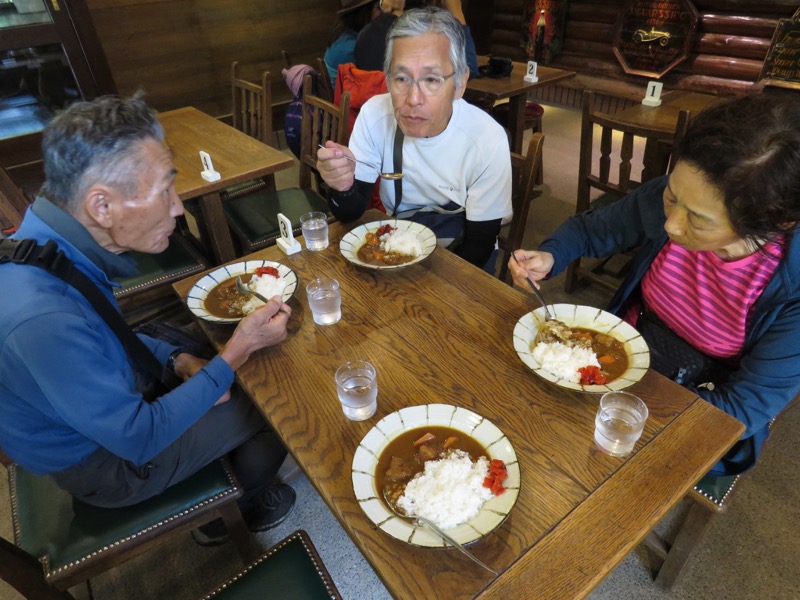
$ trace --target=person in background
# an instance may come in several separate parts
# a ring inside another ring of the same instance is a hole
[[[285,340],[291,308],[276,297],[241,321],[220,353],[206,361],[170,344],[141,334],[140,338],[158,361],[185,382],[150,402],[145,401],[140,377],[120,340],[83,294],[50,272],[32,265],[7,263],[0,265],[0,286],[15,293],[0,295],[0,447],[15,463],[36,474],[47,475],[79,501],[102,507],[129,506],[156,495],[227,453],[245,495],[238,502],[251,531],[263,531],[283,522],[296,502],[291,486],[273,482],[287,451],[251,403],[232,387],[235,373],[254,352]],[[176,170],[155,112],[138,96],[126,100],[108,96],[72,105],[49,123],[43,133],[45,183],[13,238],[32,239],[42,245],[50,239],[116,308],[112,279],[136,274],[135,261],[124,253],[129,250],[155,254],[163,252],[184,208],[174,189]],[[192,532],[199,543],[213,546],[229,539],[220,518]]]
[[[333,215],[345,222],[359,218],[366,209],[375,178],[375,170],[362,164],[355,165],[343,156],[355,157],[384,171],[394,171],[396,139],[402,134],[401,155],[403,177],[400,181],[402,200],[396,203],[396,182],[381,180],[380,195],[387,212],[431,227],[442,245],[448,245],[461,257],[478,266],[493,269],[493,257],[501,222],[512,215],[510,153],[505,131],[490,115],[462,100],[468,73],[464,51],[464,28],[450,12],[439,8],[408,10],[395,23],[389,33],[384,71],[390,93],[374,96],[363,105],[355,124],[348,148],[329,141],[317,154],[319,172],[331,189],[329,201]]]
[[[709,473],[715,476],[739,474],[755,465],[772,421],[800,391],[800,244],[796,234],[800,217],[800,104],[794,99],[752,95],[707,109],[694,118],[676,150],[676,165],[672,174],[649,181],[624,198],[600,210],[583,213],[569,219],[535,251],[519,250],[508,264],[516,283],[523,286],[526,276],[535,281],[557,274],[577,257],[599,257],[639,247],[630,270],[608,308],[641,331],[666,376],[674,377],[707,401],[743,422],[747,428],[742,438]],[[679,353],[658,352],[667,338],[701,357],[707,365],[693,381],[683,381],[688,365],[673,358]]]
[[[324,61],[333,85],[335,85],[339,64],[355,63],[355,55],[354,51],[357,35],[365,26],[380,15],[380,2],[376,0],[342,0],[342,9],[337,12],[337,19],[330,37],[324,56]]]
[[[432,7],[444,8],[452,13],[463,26],[466,43],[465,52],[470,79],[478,75],[477,57],[475,44],[463,12],[461,0],[381,0],[381,15],[363,29],[359,34],[354,48],[355,62],[356,67],[363,70],[374,71],[382,70],[384,65],[387,34],[396,19],[407,11],[417,8]]]

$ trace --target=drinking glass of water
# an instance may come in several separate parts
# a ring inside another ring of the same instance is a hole
[[[324,212],[312,212],[304,214],[300,218],[302,234],[308,250],[317,251],[325,249],[329,244],[327,216]]]
[[[648,408],[642,400],[633,394],[622,391],[612,391],[604,394],[601,398],[595,422],[595,441],[600,449],[611,456],[620,457],[628,455],[641,435],[649,413]]]
[[[375,367],[368,362],[357,360],[347,362],[339,367],[335,374],[335,379],[338,395],[344,413],[350,420],[359,421],[367,419],[375,414],[377,407],[377,400],[378,388]]]
[[[315,323],[322,325],[328,325],[333,324],[339,321],[341,317],[341,296],[339,283],[336,279],[330,278],[316,278],[306,285],[306,290],[309,304]]]

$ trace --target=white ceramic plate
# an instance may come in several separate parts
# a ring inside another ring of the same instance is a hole
[[[639,333],[630,325],[608,312],[592,307],[569,304],[549,305],[554,318],[572,327],[586,328],[611,335],[623,343],[629,359],[629,366],[626,372],[616,379],[604,385],[583,385],[562,379],[556,375],[542,369],[541,363],[532,357],[531,346],[544,321],[544,311],[541,307],[525,315],[519,319],[513,333],[514,347],[521,360],[539,376],[562,387],[574,390],[597,393],[627,388],[641,379],[649,368],[650,358],[648,346]]]
[[[412,221],[389,219],[367,223],[355,228],[346,234],[340,241],[340,251],[345,258],[352,263],[363,267],[375,269],[396,269],[412,265],[422,261],[432,253],[436,246],[436,236],[430,228]],[[377,265],[365,263],[358,258],[357,252],[365,243],[367,233],[376,231],[386,223],[401,230],[414,232],[422,243],[422,253],[409,262],[397,265]]]
[[[505,462],[508,477],[503,483],[506,491],[484,503],[478,515],[469,521],[449,530],[449,534],[458,542],[466,544],[476,541],[499,527],[507,517],[518,497],[520,485],[520,470],[515,452],[508,438],[492,422],[469,410],[451,405],[431,404],[405,408],[390,414],[379,421],[361,441],[355,453],[352,468],[352,478],[355,495],[363,511],[376,526],[391,536],[416,546],[437,547],[448,546],[439,536],[427,528],[400,518],[389,511],[376,487],[375,472],[380,455],[389,443],[404,431],[427,426],[445,426],[465,433],[482,444],[491,459],[500,459]]]
[[[260,267],[275,267],[278,271],[280,277],[287,281],[282,297],[283,301],[287,302],[293,296],[298,283],[296,274],[289,267],[277,262],[265,260],[249,260],[223,266],[202,277],[193,287],[190,291],[187,298],[187,306],[193,314],[208,321],[222,323],[232,323],[240,321],[239,317],[225,318],[219,317],[209,313],[205,307],[205,300],[209,293],[219,284],[232,277],[255,272]]]

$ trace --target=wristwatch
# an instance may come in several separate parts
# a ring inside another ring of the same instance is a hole
[[[175,362],[179,354],[180,354],[186,351],[182,348],[178,348],[171,353],[166,361],[165,368],[171,372],[175,373]]]

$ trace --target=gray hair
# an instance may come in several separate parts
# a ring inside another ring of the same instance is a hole
[[[132,161],[137,160],[140,143],[148,139],[164,142],[164,133],[155,111],[142,100],[142,93],[126,99],[106,95],[90,101],[74,103],[52,120],[45,128],[42,142],[44,161],[45,180],[41,194],[71,214],[76,212],[85,194],[93,185],[104,184],[119,190],[126,195],[133,196],[137,190],[138,178]]]
[[[418,37],[430,33],[440,33],[445,35],[450,42],[449,57],[455,73],[454,80],[456,88],[460,87],[462,83],[468,75],[469,71],[466,60],[465,50],[466,40],[463,25],[447,10],[435,7],[408,10],[397,19],[388,32],[384,66],[384,72],[389,76],[393,55],[393,43],[396,38]]]

